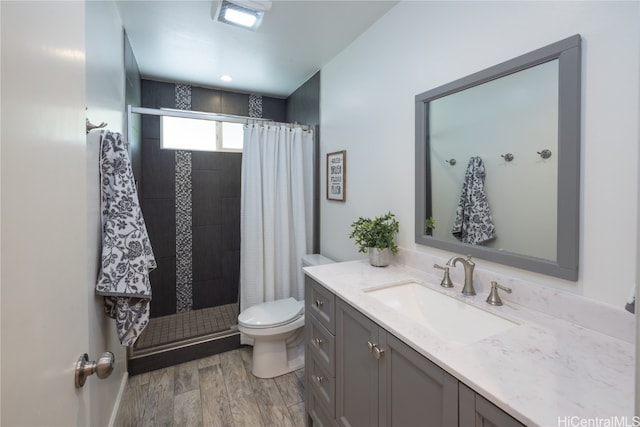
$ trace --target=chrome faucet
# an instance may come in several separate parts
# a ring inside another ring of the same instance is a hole
[[[498,306],[502,306],[503,304],[501,299],[498,293],[498,289],[501,289],[506,292],[510,294],[512,293],[512,289],[499,284],[495,281],[491,281],[491,290],[486,302],[491,305]]]
[[[441,266],[437,264],[434,264],[433,268],[437,269],[445,271],[444,272],[443,278],[440,284],[442,287],[449,288],[453,287],[453,283],[450,278],[449,269],[450,267],[446,266],[446,267]]]
[[[475,264],[471,259],[469,254],[466,259],[460,256],[456,256],[451,258],[446,264],[446,266],[451,267],[455,267],[455,266],[459,260],[463,264],[465,275],[465,279],[464,286],[462,290],[462,294],[466,295],[471,296],[476,294],[473,284],[473,275]]]

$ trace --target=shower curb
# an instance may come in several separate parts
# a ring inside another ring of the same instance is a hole
[[[235,332],[228,336],[216,338],[189,344],[176,348],[172,348],[144,355],[129,358],[127,362],[127,370],[130,376],[138,375],[147,372],[168,367],[213,355],[236,349],[241,347],[239,332]]]

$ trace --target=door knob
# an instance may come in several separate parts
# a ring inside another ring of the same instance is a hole
[[[114,369],[115,358],[113,352],[104,352],[97,361],[89,361],[88,354],[84,354],[77,360],[75,371],[75,384],[76,388],[81,388],[85,383],[87,377],[95,373],[100,379],[108,378]]]

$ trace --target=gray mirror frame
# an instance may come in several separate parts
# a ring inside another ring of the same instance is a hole
[[[416,143],[415,148],[415,190],[415,243],[467,255],[563,279],[578,281],[579,245],[580,162],[581,74],[581,36],[578,34],[415,96]],[[555,59],[559,59],[558,159],[557,261],[553,261],[502,251],[490,248],[436,238],[425,234],[424,223],[427,216],[427,204],[431,202],[431,189],[426,180],[430,177],[429,130],[429,102],[445,96]]]

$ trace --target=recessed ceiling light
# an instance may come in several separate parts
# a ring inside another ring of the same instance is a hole
[[[241,10],[231,8],[227,8],[224,15],[225,20],[242,27],[252,28],[256,23],[261,15],[254,13],[247,13]]]
[[[271,9],[271,0],[222,0],[219,4],[213,19],[220,22],[248,29],[255,31],[260,25],[265,12]]]
[[[229,75],[224,75],[220,77],[221,80],[225,82],[230,82],[232,81],[232,77]]]

